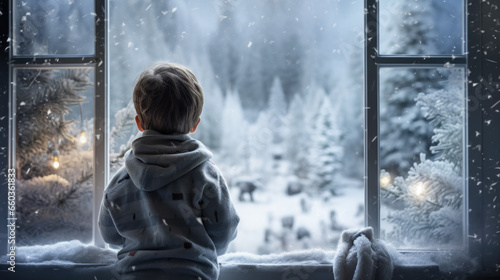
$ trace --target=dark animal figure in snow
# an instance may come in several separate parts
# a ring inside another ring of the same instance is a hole
[[[245,194],[248,194],[251,202],[254,202],[253,192],[257,189],[257,187],[255,183],[251,181],[239,181],[234,184],[240,189],[239,196],[239,201],[245,201]]]

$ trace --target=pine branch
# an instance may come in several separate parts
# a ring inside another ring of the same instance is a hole
[[[55,149],[73,149],[74,137],[68,133],[71,129],[73,122],[65,120],[65,115],[71,111],[70,106],[80,104],[84,99],[78,93],[91,84],[89,76],[90,69],[74,69],[62,70],[44,69],[38,70],[24,69],[19,71],[16,81],[16,89],[18,93],[17,103],[18,129],[17,145],[18,149],[18,162],[23,174],[34,166],[44,166],[47,156]],[[31,176],[43,176],[49,169],[36,167],[40,173],[33,172]]]

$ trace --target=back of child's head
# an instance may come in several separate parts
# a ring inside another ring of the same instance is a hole
[[[187,134],[196,124],[201,114],[203,105],[203,94],[202,89],[193,73],[187,68],[181,65],[170,63],[160,63],[149,66],[139,77],[133,92],[133,102],[141,125],[143,129],[156,131],[165,134]]]

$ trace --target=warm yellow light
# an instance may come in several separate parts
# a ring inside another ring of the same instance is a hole
[[[58,169],[60,165],[59,162],[58,157],[56,156],[54,156],[53,167],[56,169]]]
[[[385,173],[381,175],[380,179],[380,183],[381,187],[385,188],[386,187],[391,183],[391,178],[390,174],[386,173]]]
[[[413,191],[414,195],[418,198],[423,198],[425,195],[425,187],[423,183],[422,182],[418,182],[414,184],[413,185]]]
[[[53,166],[56,170],[57,169],[60,167],[59,158],[59,154],[58,150],[54,150],[53,155]]]
[[[87,132],[83,131],[80,133],[79,140],[81,144],[85,144],[87,141],[86,133]]]

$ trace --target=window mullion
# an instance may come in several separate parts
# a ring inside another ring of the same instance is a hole
[[[484,83],[482,76],[482,59],[483,61],[482,44],[481,5],[480,1],[468,0],[467,3],[467,19],[466,23],[467,41],[466,50],[468,54],[468,78],[469,80],[467,89],[468,103],[467,121],[468,131],[467,138],[468,156],[467,160],[468,168],[467,170],[468,186],[464,195],[466,203],[463,204],[466,210],[466,220],[468,224],[467,233],[468,247],[470,255],[478,259],[478,264],[483,264],[481,251],[482,247],[484,216],[482,204],[483,198],[482,192],[483,170],[483,158],[482,149],[483,141],[482,137],[483,133],[476,134],[483,125],[482,91],[481,89]]]
[[[24,65],[28,66],[38,65],[42,66],[55,65],[81,65],[96,64],[96,56],[67,56],[57,57],[52,55],[50,56],[15,56],[11,59],[11,63],[21,66]]]
[[[382,56],[376,56],[376,64],[381,65],[400,66],[398,65],[414,67],[413,68],[421,66],[431,66],[442,67],[448,65],[465,65],[466,61],[466,57],[464,55],[454,56]]]
[[[379,102],[378,94],[379,88],[378,67],[376,62],[378,57],[378,9],[379,3],[375,0],[365,0],[365,85],[365,147],[365,225],[373,227],[376,239],[380,236],[380,201],[379,178]]]
[[[95,42],[96,68],[95,75],[95,98],[94,102],[95,110],[94,133],[94,182],[93,197],[94,201],[93,222],[92,226],[93,230],[93,241],[96,246],[104,247],[105,243],[100,234],[98,227],[98,219],[99,211],[104,189],[107,182],[108,170],[108,122],[107,114],[108,110],[108,103],[106,91],[106,51],[107,13],[107,0],[95,0],[95,33],[96,31]]]

